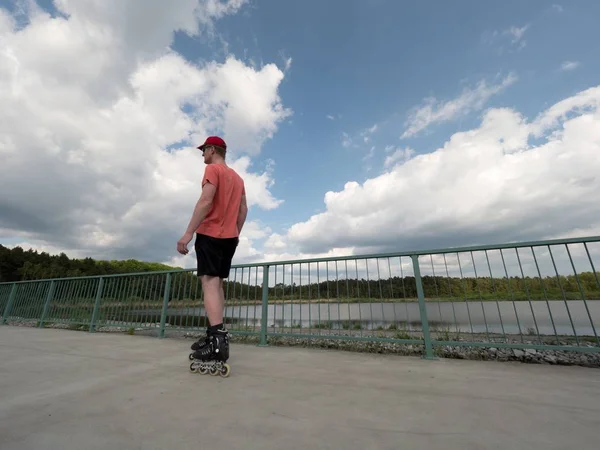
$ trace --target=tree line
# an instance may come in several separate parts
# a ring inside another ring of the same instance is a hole
[[[559,300],[565,298],[569,300],[581,299],[600,300],[600,275],[585,271],[574,276],[522,277],[501,278],[479,277],[459,278],[461,277],[422,276],[423,293],[427,299],[510,300]],[[338,299],[352,301],[368,300],[373,301],[381,300],[414,301],[417,297],[417,286],[414,276],[405,276],[379,280],[369,280],[362,278],[332,280],[309,284],[281,283],[267,287],[269,301],[300,301],[304,300],[325,301],[334,301]],[[166,276],[141,276],[111,279],[105,286],[105,295],[112,298],[162,299],[164,294]],[[169,300],[192,300],[201,298],[201,284],[193,272],[180,272],[172,275],[170,285]],[[225,297],[231,301],[258,303],[262,301],[263,289],[260,283],[224,280]]]
[[[600,299],[600,276],[591,272],[584,272],[576,275],[562,276],[493,278],[489,277],[466,277],[422,276],[423,293],[426,298],[483,299],[510,299],[520,300],[560,299],[564,297],[568,299],[582,298],[582,294],[587,299]],[[295,298],[325,299],[330,298],[415,299],[418,293],[415,277],[405,276],[379,280],[355,279],[332,280],[302,285],[277,284],[269,289],[269,297],[286,299]],[[242,285],[238,289],[244,290]]]
[[[143,262],[135,260],[113,261],[99,261],[91,258],[77,259],[71,259],[66,254],[52,255],[46,252],[40,252],[31,249],[25,250],[18,246],[10,249],[0,244],[0,282],[8,282],[55,278],[62,278],[138,272],[146,272],[175,269],[164,264]]]
[[[496,299],[516,300],[571,299],[600,299],[600,275],[593,272],[583,272],[576,275],[561,276],[493,278],[489,277],[464,277],[422,276],[423,290],[426,298],[483,300]],[[0,245],[0,282],[12,281],[150,272],[176,269],[165,265],[134,260],[120,261],[97,261],[91,258],[79,259],[70,259],[63,253],[55,256],[32,250],[25,251],[19,247],[9,249]],[[417,298],[417,286],[413,275],[377,280],[362,278],[331,280],[309,283],[279,283],[268,288],[269,300],[325,300],[348,299],[356,301],[360,299],[413,300]],[[166,276],[162,275],[153,276],[141,276],[112,278],[105,283],[103,297],[126,299],[163,299]],[[201,288],[198,278],[191,272],[180,272],[172,274],[169,300],[191,300],[201,298]],[[262,298],[261,280],[242,282],[235,280],[226,280],[224,284],[226,297],[233,300],[260,302]],[[56,293],[62,297],[93,295],[90,284],[83,280]]]

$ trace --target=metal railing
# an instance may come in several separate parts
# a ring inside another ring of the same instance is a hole
[[[424,358],[433,358],[436,347],[451,346],[600,352],[600,278],[597,269],[600,259],[600,236],[592,237],[434,250],[273,262],[233,266],[229,278],[224,284],[226,300],[225,320],[230,333],[256,336],[264,346],[271,337],[371,341],[421,345]],[[0,283],[0,314],[2,322],[29,321],[41,326],[56,323],[96,331],[107,327],[153,329],[162,338],[168,330],[202,331],[207,326],[200,283],[193,270],[170,271]]]

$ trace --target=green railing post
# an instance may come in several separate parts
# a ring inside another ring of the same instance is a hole
[[[96,332],[96,325],[97,317],[99,309],[99,305],[102,297],[102,293],[104,281],[104,278],[100,277],[99,282],[96,293],[94,307],[90,323],[89,332]]]
[[[14,300],[16,296],[17,287],[16,283],[13,283],[5,309],[3,315],[2,320],[2,324],[6,324],[8,318],[14,302]]]
[[[171,274],[167,272],[166,276],[166,280],[164,293],[163,300],[163,305],[161,315],[160,327],[159,334],[159,338],[164,338],[165,334],[165,329],[168,304],[170,292],[171,278]]]
[[[269,265],[265,265],[263,268],[262,296],[262,303],[261,326],[261,331],[260,342],[258,346],[263,347],[267,346],[267,338],[268,316],[268,293],[269,271]]]
[[[55,288],[55,281],[53,280],[52,279],[48,293],[45,300],[44,306],[38,327],[42,328],[44,324],[45,318],[47,314],[48,308],[54,294]]]
[[[417,291],[418,300],[420,313],[425,345],[425,353],[423,356],[424,359],[433,360],[437,359],[433,354],[433,350],[432,346],[427,313],[420,269],[418,258],[418,255],[411,255],[411,260],[412,258],[414,272]]]

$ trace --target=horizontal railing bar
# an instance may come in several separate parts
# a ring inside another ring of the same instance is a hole
[[[600,242],[600,236],[589,236],[591,237],[571,238],[525,242],[459,247],[436,249],[430,249],[401,252],[382,253],[376,254],[364,254],[330,257],[295,260],[286,260],[244,265],[244,267],[269,266],[274,266],[296,264],[300,263],[305,264],[309,263],[341,261],[358,260],[380,258],[390,258],[431,255],[468,252],[475,251],[492,250],[509,249],[555,245],[574,244],[592,242]],[[234,268],[243,266],[231,266]]]
[[[11,282],[2,282],[0,285],[7,284],[22,284],[39,282],[44,281],[66,281],[86,279],[111,278],[146,276],[161,275],[170,273],[172,274],[179,273],[192,272],[197,269],[174,269],[172,270],[151,271],[145,272],[123,273],[116,274],[96,275],[70,277],[54,278],[42,279],[26,280]]]
[[[362,260],[366,259],[403,257],[457,253],[490,250],[510,249],[571,244],[578,244],[594,242],[600,242],[600,236],[587,236],[589,237],[555,239],[551,240],[531,241],[460,247],[454,247],[439,249],[429,249],[386,253],[353,255],[304,259],[249,263],[232,265],[231,270],[246,268],[277,266],[296,264],[306,264],[326,262]],[[197,269],[190,268],[186,269],[178,269],[154,271],[98,275],[74,277],[53,278],[7,282],[1,282],[0,285],[32,283],[51,280],[59,281],[85,279],[130,277],[193,272]]]

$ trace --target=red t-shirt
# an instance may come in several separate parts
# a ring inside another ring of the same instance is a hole
[[[231,238],[238,237],[237,221],[242,195],[246,194],[243,180],[234,170],[227,166],[222,164],[210,164],[206,167],[202,183],[202,188],[208,181],[217,188],[210,211],[197,229],[197,233],[203,234],[217,238]]]

